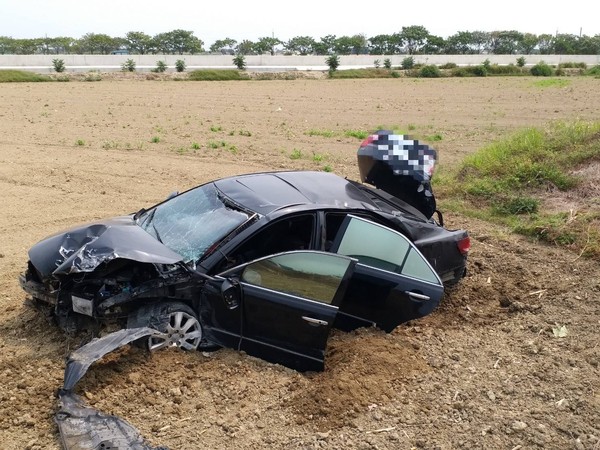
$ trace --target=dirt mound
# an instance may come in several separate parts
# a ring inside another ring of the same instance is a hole
[[[444,297],[441,306],[431,315],[385,334],[373,329],[331,335],[324,372],[303,374],[230,350],[189,353],[172,350],[149,355],[135,347],[123,349],[95,364],[76,389],[94,407],[128,420],[153,442],[175,449],[335,449],[460,448],[595,449],[600,445],[599,384],[600,267],[579,255],[548,245],[539,245],[488,224],[446,213],[448,227],[469,229],[473,239],[467,277]],[[414,80],[276,80],[267,82],[155,83],[130,79],[126,73],[119,82],[18,84],[0,85],[4,108],[0,112],[0,179],[4,206],[0,224],[0,375],[0,430],[4,449],[59,449],[59,442],[53,419],[56,405],[55,391],[62,385],[65,356],[87,337],[65,337],[38,312],[27,306],[16,278],[26,265],[28,248],[42,237],[74,224],[130,212],[208,180],[237,173],[276,169],[328,170],[357,179],[355,153],[361,141],[345,133],[349,130],[370,130],[380,125],[409,129],[423,138],[437,133],[444,139],[436,141],[440,164],[451,164],[470,152],[521,127],[542,124],[549,118],[596,118],[600,94],[594,79],[572,78],[568,87],[540,90],[530,78]],[[589,180],[597,180],[597,164],[582,169]],[[584,189],[595,202],[595,181]]]

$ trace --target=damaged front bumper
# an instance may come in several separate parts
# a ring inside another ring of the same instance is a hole
[[[33,298],[55,306],[58,300],[58,291],[49,291],[44,284],[27,278],[29,277],[25,274],[20,274],[19,278],[19,282],[22,289]]]
[[[58,426],[62,445],[65,450],[125,449],[142,450],[167,450],[167,447],[155,447],[149,444],[134,427],[124,420],[116,416],[106,414],[87,406],[81,398],[73,393],[73,389],[94,362],[111,352],[134,341],[150,336],[165,336],[160,331],[146,327],[141,328],[123,329],[94,340],[71,353],[66,364],[63,388],[58,391],[59,407],[54,419]]]

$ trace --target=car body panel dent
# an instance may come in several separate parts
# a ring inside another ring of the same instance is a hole
[[[182,261],[181,256],[168,248],[146,232],[135,223],[132,216],[121,216],[83,225],[65,232],[55,234],[36,244],[29,250],[29,258],[40,274],[44,278],[54,275],[65,275],[73,273],[92,272],[101,264],[120,258],[146,263],[165,264],[172,264]]]

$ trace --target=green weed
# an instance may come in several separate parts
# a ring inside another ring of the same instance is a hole
[[[370,133],[366,131],[362,130],[345,130],[343,134],[347,137],[353,137],[362,140],[366,139],[367,137]]]

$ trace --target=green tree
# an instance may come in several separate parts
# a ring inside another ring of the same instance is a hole
[[[185,71],[186,67],[186,64],[184,60],[180,59],[177,59],[175,63],[175,67],[176,71],[180,73]]]
[[[275,47],[282,44],[283,42],[277,38],[271,37],[260,37],[254,45],[254,51],[258,54],[270,53],[273,56],[275,53]]]
[[[367,40],[364,34],[358,34],[351,36],[342,36],[334,40],[332,49],[333,53],[342,55],[359,54],[363,54],[367,53]]]
[[[240,70],[245,70],[246,66],[245,57],[243,54],[237,54],[233,59],[233,64]]]
[[[53,68],[57,73],[61,73],[65,71],[65,65],[64,60],[60,59],[53,59],[52,62]]]
[[[237,54],[240,55],[248,55],[253,53],[254,51],[254,44],[252,41],[248,40],[244,40],[238,44],[235,49]]]
[[[15,39],[5,36],[0,36],[0,54],[13,54],[16,52]]]
[[[473,54],[478,53],[474,47],[474,40],[473,33],[468,31],[460,31],[455,34],[451,36],[446,40],[446,44],[445,51],[448,54]]]
[[[409,54],[416,54],[421,52],[423,46],[425,46],[430,35],[426,28],[422,26],[412,25],[414,26],[403,27],[400,33],[402,40],[406,45]]]
[[[579,44],[580,54],[592,55],[596,55],[600,54],[600,33],[599,35],[591,36],[583,35],[579,40]]]
[[[578,36],[571,34],[556,34],[554,41],[554,52],[557,54],[571,55],[572,54],[579,54],[579,40]]]
[[[121,66],[121,70],[125,72],[127,71],[132,72],[134,72],[136,69],[136,64],[134,60],[132,59],[127,59]]]
[[[77,41],[76,39],[69,37],[57,37],[52,39],[52,54],[68,54],[73,53],[74,48],[76,47]]]
[[[215,41],[211,46],[209,50],[213,53],[219,53],[224,50],[233,52],[237,42],[236,40],[229,38],[224,39]]]
[[[36,54],[40,46],[40,40],[36,39],[16,39],[15,42],[15,53],[24,55],[27,54]]]
[[[341,55],[351,55],[354,51],[355,42],[352,37],[346,36],[342,36],[334,40],[333,49],[333,53]]]
[[[490,33],[489,49],[490,53],[497,54],[512,54],[516,53],[520,43],[523,39],[523,34],[514,30],[508,31],[495,31]]]
[[[104,34],[87,33],[78,40],[79,49],[82,53],[99,54],[107,54],[119,47],[118,42],[113,38],[108,35]]]
[[[185,53],[193,54],[202,52],[203,41],[193,35],[193,32],[180,29],[177,29],[172,31],[156,35],[154,39],[158,50],[167,54],[177,54],[182,55]]]
[[[438,36],[430,35],[428,36],[426,44],[423,46],[421,51],[425,54],[442,54],[446,46],[446,42],[444,38]]]
[[[543,34],[538,36],[538,49],[541,54],[554,54],[554,36],[549,34]]]
[[[369,54],[374,55],[387,55],[394,54],[395,52],[392,36],[384,34],[380,34],[375,36],[368,39],[368,48]]]
[[[154,47],[154,43],[153,38],[149,35],[145,33],[137,31],[131,31],[126,34],[124,41],[126,47],[130,53],[135,54],[142,54],[140,55],[151,53]]]
[[[315,41],[312,37],[308,36],[298,36],[291,39],[286,43],[284,45],[285,50],[291,54],[308,55],[312,54],[314,51]]]
[[[529,33],[523,33],[521,39],[518,43],[517,52],[523,54],[532,54],[536,47],[538,46],[539,40],[537,35]]]
[[[328,67],[330,72],[335,72],[339,66],[340,64],[340,59],[338,55],[334,54],[327,57],[325,61]]]
[[[336,35],[325,35],[327,36],[321,37],[319,42],[315,42],[314,48],[316,55],[329,55],[334,53],[334,47],[336,40]]]

